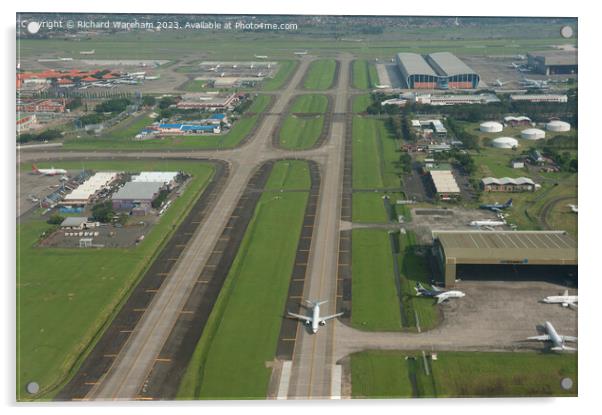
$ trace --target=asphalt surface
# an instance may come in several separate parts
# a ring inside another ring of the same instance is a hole
[[[125,343],[104,376],[94,382],[88,394],[81,399],[94,400],[120,400],[145,399],[144,391],[148,389],[148,381],[156,362],[165,360],[161,352],[176,324],[201,273],[206,267],[216,265],[209,262],[211,254],[250,178],[261,164],[268,160],[286,157],[313,160],[319,164],[324,177],[320,191],[325,197],[321,198],[316,221],[321,224],[311,246],[315,254],[310,256],[309,265],[310,270],[306,296],[322,295],[330,299],[333,308],[336,277],[336,258],[327,247],[336,246],[338,239],[339,201],[342,173],[342,159],[344,118],[347,102],[348,69],[351,58],[346,56],[342,63],[342,69],[337,88],[324,93],[335,93],[333,123],[328,143],[321,147],[305,151],[285,151],[272,147],[272,137],[275,129],[285,114],[284,110],[294,95],[301,92],[295,90],[313,58],[304,57],[287,86],[274,100],[272,106],[259,121],[254,133],[240,146],[232,150],[141,152],[113,151],[85,152],[56,150],[21,152],[20,157],[21,162],[65,159],[162,158],[214,159],[228,162],[230,174],[212,209],[207,214],[182,251],[169,274],[146,308],[140,311],[142,315]],[[328,396],[329,369],[324,369],[316,356],[326,356],[326,339],[320,342],[320,351],[297,362],[297,366],[311,366],[310,376],[300,376],[300,381],[314,386],[309,396]],[[317,254],[312,244],[317,240],[322,247]],[[326,359],[332,362],[332,350]],[[333,342],[331,338],[328,343],[331,351]],[[312,342],[314,337],[300,340]]]
[[[314,300],[330,301],[320,311],[326,315],[336,312],[336,297],[338,256],[332,253],[338,251],[342,188],[346,122],[344,117],[347,112],[350,64],[351,60],[350,56],[344,56],[340,60],[334,104],[334,116],[329,139],[324,147],[328,149],[328,161],[324,166],[315,230],[315,235],[309,257],[309,277],[306,282],[304,298]],[[315,334],[308,333],[301,323],[297,330],[297,343],[293,360],[292,373],[289,391],[289,398],[305,399],[312,398],[329,398],[331,394],[331,378],[334,362],[334,324],[324,326]]]

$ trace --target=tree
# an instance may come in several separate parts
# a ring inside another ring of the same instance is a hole
[[[47,221],[48,224],[55,225],[59,225],[63,222],[65,218],[64,217],[57,214],[53,214],[55,215],[51,215]]]
[[[107,223],[111,221],[115,215],[112,205],[111,200],[106,202],[100,203],[93,206],[92,211],[92,218],[97,221],[104,223]]]
[[[144,95],[142,99],[142,105],[145,106],[150,107],[156,104],[156,99],[154,96],[150,95]]]

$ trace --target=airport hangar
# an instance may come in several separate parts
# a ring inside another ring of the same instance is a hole
[[[473,89],[477,88],[480,80],[479,76],[476,72],[454,55],[448,52],[437,52],[424,56],[414,53],[398,53],[396,57],[397,65],[406,87],[412,89]]]
[[[577,74],[578,70],[577,55],[577,51],[546,51],[542,52],[528,53],[528,66],[538,73],[546,75]]]
[[[491,278],[505,280],[513,280],[548,279],[574,277],[576,285],[577,267],[577,244],[565,231],[433,231],[433,253],[437,267],[444,277],[445,287],[453,287],[459,275],[464,279],[484,279]]]

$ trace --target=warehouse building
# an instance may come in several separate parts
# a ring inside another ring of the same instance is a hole
[[[112,197],[112,202],[114,210],[131,210],[143,215],[150,210],[152,202],[159,194],[164,185],[159,182],[128,182],[116,193]]]
[[[98,172],[90,177],[76,188],[69,194],[65,196],[61,204],[72,206],[85,205],[89,203],[97,193],[104,189],[117,179],[119,173],[113,172]]]
[[[502,101],[494,94],[476,94],[472,95],[466,94],[444,94],[440,95],[430,94],[414,94],[409,97],[411,101],[418,104],[438,106],[457,105],[465,105],[498,103]]]
[[[546,75],[577,74],[578,70],[577,57],[577,51],[558,51],[550,51],[531,53],[527,54],[528,62],[528,66],[538,73]]]
[[[169,187],[173,187],[176,181],[176,179],[179,173],[177,172],[146,171],[143,171],[138,174],[131,177],[131,182],[145,182],[160,183]]]
[[[514,102],[525,101],[538,103],[536,102],[557,103],[565,103],[569,101],[567,95],[553,94],[523,94],[521,95],[510,95],[510,100]]]
[[[532,179],[525,177],[513,178],[505,177],[501,178],[485,177],[481,181],[482,190],[486,192],[532,192],[536,190],[540,187],[538,184],[534,183]]]
[[[398,53],[396,56],[397,65],[407,88],[416,89],[472,89],[477,88],[480,80],[479,75],[456,56],[448,52],[438,52],[424,56],[414,53]]]
[[[453,175],[451,170],[430,170],[429,173],[436,192],[437,196],[440,200],[455,200],[459,199],[461,193],[458,185]]]
[[[577,244],[565,231],[433,231],[433,255],[440,272],[443,276],[446,287],[454,286],[456,279],[483,279],[490,278],[504,280],[529,279],[558,277],[577,277]]]

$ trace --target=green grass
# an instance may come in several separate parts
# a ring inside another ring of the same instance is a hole
[[[291,77],[298,65],[298,61],[294,60],[284,60],[278,62],[279,67],[278,71],[275,76],[271,79],[264,81],[263,86],[263,90],[268,91],[273,91],[281,89],[283,86]]]
[[[439,324],[440,316],[439,309],[432,298],[422,297],[417,296],[414,288],[418,282],[422,283],[425,287],[430,288],[430,274],[425,254],[418,251],[416,238],[414,232],[408,231],[404,234],[400,234],[399,239],[400,253],[397,258],[401,275],[401,286],[404,310],[403,310],[406,321],[409,327],[416,328],[419,326],[422,331],[434,328]]]
[[[129,118],[112,127],[104,133],[104,136],[115,139],[133,139],[140,131],[157,120],[149,117],[150,112],[146,112],[134,118]]]
[[[290,113],[325,113],[327,109],[328,104],[328,100],[325,95],[313,94],[307,94],[298,96],[293,103],[290,108]]]
[[[304,86],[305,89],[316,90],[326,90],[331,88],[334,80],[336,65],[336,61],[333,59],[324,59],[312,62],[305,77]]]
[[[264,112],[272,101],[272,97],[268,95],[257,95],[253,100],[253,101],[247,110],[245,114],[255,114]]]
[[[371,97],[368,93],[363,95],[358,95],[353,98],[352,107],[352,112],[357,114],[358,113],[362,113],[366,112],[367,108],[371,103]]]
[[[274,358],[294,258],[308,196],[308,192],[286,192],[274,194],[270,192],[262,194],[242,243],[211,316],[185,375],[178,394],[178,399],[262,399],[266,398],[271,369],[265,365]]]
[[[396,200],[405,198],[404,193],[376,192],[355,192],[352,196],[352,218],[353,222],[368,223],[385,223],[398,221],[397,215],[403,215],[406,222],[411,219],[409,209],[402,205],[396,205]],[[391,214],[384,208],[383,195],[388,195],[392,208]]]
[[[397,142],[386,128],[383,120],[354,116],[352,128],[353,149],[353,188],[400,188],[400,169],[398,165],[399,155]]]
[[[460,397],[533,397],[556,396],[577,396],[577,354],[551,354],[504,352],[439,352],[436,362],[427,357],[427,363],[430,369],[430,375],[426,376],[422,354],[418,352],[368,351],[351,355],[352,396],[356,398]],[[570,377],[574,383],[573,389],[568,391],[561,388],[560,383],[564,377]],[[417,357],[405,360],[406,356]]]
[[[283,123],[279,133],[279,141],[281,146],[286,149],[291,149],[298,150],[311,148],[317,141],[321,133],[324,126],[324,116],[304,116],[288,115]]]
[[[368,63],[364,60],[354,60],[352,67],[352,84],[353,88],[358,89],[366,89],[370,88],[370,79],[368,69]]]
[[[297,160],[285,160],[283,161],[279,161],[275,164],[265,187],[266,190],[298,190],[300,189],[309,190],[311,183],[308,162]]]
[[[22,223],[17,229],[17,397],[21,400],[31,399],[24,391],[25,384],[30,381],[37,381],[42,389],[36,399],[51,399],[72,374],[115,311],[117,306],[150,263],[158,250],[198,197],[214,172],[213,167],[206,163],[178,161],[94,161],[78,162],[62,161],[60,168],[79,169],[83,166],[88,169],[132,171],[151,170],[182,170],[194,175],[184,192],[171,206],[142,242],[134,248],[78,249],[40,248],[34,246],[41,233],[51,227],[42,220],[36,219]],[[31,165],[21,165],[22,169],[29,170]],[[40,167],[47,167],[49,163],[40,163]]]
[[[369,83],[369,87],[372,88],[379,82],[379,79],[377,71],[375,64],[371,63],[368,63],[368,71]]]
[[[386,230],[366,229],[354,229],[352,233],[352,267],[353,271],[352,284],[352,305],[351,322],[354,327],[364,330],[378,331],[389,330],[401,330],[401,322],[399,302],[396,290],[393,262],[394,258],[390,248],[389,236]]]

